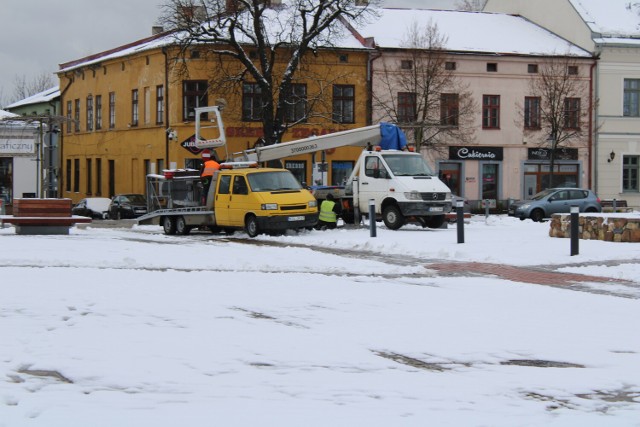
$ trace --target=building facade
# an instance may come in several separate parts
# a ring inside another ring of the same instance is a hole
[[[544,27],[588,51],[599,58],[594,69],[593,96],[595,101],[593,135],[594,146],[593,183],[592,187],[602,199],[625,199],[630,206],[640,207],[640,21],[639,10],[633,2],[622,0],[612,0],[605,3],[570,0],[540,0],[533,2],[522,0],[487,0],[485,11],[518,14]]]
[[[478,209],[486,200],[491,207],[504,208],[510,199],[528,198],[549,186],[551,152],[554,147],[554,184],[570,186],[590,186],[592,152],[588,116],[583,112],[590,107],[589,89],[591,80],[590,70],[596,60],[587,52],[521,18],[498,14],[419,10],[385,10],[380,28],[386,28],[383,34],[374,27],[362,29],[365,35],[372,36],[382,55],[372,63],[373,92],[396,92],[391,103],[406,104],[405,108],[413,118],[408,120],[407,134],[411,135],[411,120],[418,122],[423,114],[430,115],[433,128],[460,127],[465,126],[471,130],[463,140],[453,132],[440,131],[441,135],[423,145],[422,152],[453,192],[468,199]],[[549,130],[543,121],[540,106],[544,99],[537,86],[546,68],[559,65],[565,69],[572,67],[567,78],[575,84],[577,108],[574,127],[582,130],[561,148],[551,146]],[[418,105],[425,92],[419,89],[408,97],[407,88],[400,85],[394,90],[389,90],[388,75],[395,72],[396,80],[406,83],[402,76],[419,74],[417,67],[435,67],[439,67],[440,78],[433,78],[431,85],[436,88],[436,102],[428,107]],[[409,23],[413,21],[433,24],[429,27],[418,27],[421,34],[428,34],[444,42],[434,48],[440,57],[428,64],[418,64],[413,47],[399,41],[415,38],[406,36],[406,27],[393,26],[394,21]],[[458,37],[459,28],[485,29],[483,36],[476,41],[466,36]],[[373,121],[388,120],[388,112],[374,106]],[[469,105],[462,107],[463,97]]]
[[[36,197],[40,191],[41,173],[39,166],[40,155],[41,151],[39,127],[16,119],[20,118],[0,109],[0,201],[4,209],[17,197]]]
[[[195,131],[194,107],[224,104],[223,117],[228,147],[215,150],[218,160],[232,159],[234,153],[255,147],[262,139],[262,123],[260,119],[260,94],[254,81],[246,80],[234,91],[218,92],[211,84],[219,63],[194,49],[185,61],[188,69],[174,67],[177,48],[171,35],[159,34],[132,44],[61,65],[58,73],[61,91],[61,107],[67,120],[63,130],[61,195],[76,200],[90,196],[112,196],[119,193],[145,193],[145,174],[159,172],[167,168],[198,168],[201,162],[199,151],[192,146]],[[320,50],[314,55],[310,55],[294,81],[297,103],[287,114],[292,123],[302,116],[301,108],[309,108],[313,98],[318,114],[292,127],[284,136],[285,141],[367,125],[367,49],[354,43],[355,48],[339,48]],[[303,183],[340,184],[352,170],[357,148],[343,148],[284,160],[283,164]],[[322,114],[319,105],[328,106],[328,114]]]

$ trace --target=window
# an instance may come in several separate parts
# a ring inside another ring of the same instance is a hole
[[[92,194],[92,160],[90,159],[86,159],[86,192],[87,196]]]
[[[102,163],[100,158],[96,158],[96,196],[101,196],[102,192]]]
[[[306,167],[307,161],[284,161],[284,167],[290,171],[301,185],[306,185]]]
[[[67,101],[66,108],[67,108],[66,115],[67,121],[67,125],[66,127],[67,133],[71,133],[72,127],[72,101]]]
[[[441,125],[448,126],[458,126],[459,122],[459,95],[457,94],[444,93],[440,95],[441,101],[440,111],[441,119]]]
[[[74,181],[73,186],[74,190],[73,190],[75,193],[79,193],[80,189],[80,159],[74,159]]]
[[[345,185],[347,180],[353,171],[354,165],[354,161],[331,161],[331,185]]]
[[[74,128],[75,132],[79,132],[80,130],[80,99],[75,99],[75,115],[74,120],[75,120],[74,124]]]
[[[208,99],[207,88],[208,86],[207,81],[201,80],[195,81],[183,81],[183,121],[191,121],[195,120],[195,108],[204,107],[208,105]]]
[[[156,87],[156,124],[163,124],[164,120],[164,86],[160,85]]]
[[[306,84],[291,84],[289,91],[286,98],[286,104],[285,111],[286,119],[289,123],[306,121],[307,95],[307,88]]]
[[[339,57],[339,62],[342,63],[348,63],[349,59],[348,55],[346,54],[340,54]]]
[[[452,71],[457,69],[457,65],[456,62],[448,61],[446,62],[445,63],[445,70],[447,70]]]
[[[499,118],[500,114],[500,95],[483,95],[482,118],[482,127],[485,129],[498,129],[500,126],[500,122]]]
[[[138,126],[139,116],[139,94],[137,89],[133,89],[135,90],[132,90],[131,101],[131,121],[130,125],[133,127],[134,126]]]
[[[623,110],[623,115],[627,117],[640,117],[640,79],[624,79],[624,87]]]
[[[568,65],[567,70],[568,75],[578,75],[578,66],[569,66]]]
[[[109,128],[115,128],[116,118],[115,108],[116,104],[116,97],[115,92],[110,92],[109,95]]]
[[[261,121],[263,113],[262,110],[262,93],[261,89],[257,83],[244,83],[243,86],[242,113],[242,121]]]
[[[536,64],[528,64],[527,68],[527,72],[530,73],[534,74],[538,73],[538,65]]]
[[[411,60],[401,60],[400,68],[404,70],[409,70],[413,69],[413,61]]]
[[[541,111],[540,107],[541,97],[525,97],[524,110],[524,125],[525,129],[541,129]]]
[[[72,166],[71,159],[67,159],[66,162],[66,178],[65,189],[67,192],[71,192],[71,188]]]
[[[102,129],[102,99],[101,95],[96,95],[95,102],[95,129],[98,130]]]
[[[399,123],[410,123],[416,121],[416,93],[412,92],[398,92],[398,98],[397,119]]]
[[[570,129],[580,129],[580,98],[566,98],[564,104],[564,124],[565,128]]]
[[[497,72],[498,70],[498,64],[496,63],[487,63],[486,66],[486,71],[489,72]]]
[[[146,125],[150,124],[151,120],[151,94],[150,89],[149,87],[145,87],[143,92],[144,100],[144,124]]]
[[[233,182],[233,186],[232,193],[236,195],[244,195],[248,194],[248,186],[247,184],[244,176],[235,176]]]
[[[640,191],[639,178],[639,174],[640,156],[623,156],[623,170],[622,183],[623,191]]]
[[[339,123],[354,123],[355,121],[354,111],[355,101],[355,89],[353,85],[333,85],[333,121]]]
[[[87,111],[86,118],[86,130],[88,131],[92,131],[93,129],[93,98],[90,94],[86,100],[86,107]]]

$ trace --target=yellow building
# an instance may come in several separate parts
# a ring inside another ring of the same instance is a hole
[[[201,156],[188,147],[189,139],[195,134],[193,108],[224,102],[223,118],[227,136],[227,149],[217,149],[217,157],[224,161],[232,153],[252,148],[262,135],[262,122],[258,120],[256,84],[248,79],[234,90],[211,86],[220,62],[206,58],[206,51],[191,50],[189,59],[184,59],[185,69],[174,66],[177,48],[169,34],[159,34],[121,47],[60,65],[59,72],[62,113],[68,118],[62,133],[60,195],[76,202],[85,197],[96,196],[109,197],[122,193],[145,193],[145,175],[169,168],[199,168]],[[370,116],[367,74],[370,53],[354,39],[342,47],[323,50],[307,55],[294,83],[295,99],[305,101],[287,113],[292,123],[303,113],[295,108],[312,108],[317,114],[289,129],[282,140],[288,141],[367,125]],[[350,172],[360,150],[356,148],[343,148],[319,153],[283,159],[283,164],[305,183],[341,184]]]

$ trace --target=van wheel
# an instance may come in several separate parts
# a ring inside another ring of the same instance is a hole
[[[183,216],[180,216],[176,218],[175,223],[175,231],[176,233],[181,235],[185,235],[189,234],[190,230],[191,230],[189,226],[187,225],[185,220]]]
[[[426,227],[433,228],[441,228],[445,221],[445,216],[443,215],[434,215],[432,216],[428,216],[424,217],[424,219]]]
[[[386,227],[392,230],[396,230],[402,227],[404,223],[404,218],[398,207],[394,205],[390,205],[385,207],[382,214],[384,223],[385,223]]]
[[[176,233],[176,224],[174,220],[171,216],[166,216],[162,218],[162,224],[164,232],[167,235],[172,235]]]
[[[250,237],[256,237],[259,233],[259,229],[256,217],[254,215],[250,215],[246,218],[245,223],[245,231],[249,236]]]
[[[544,218],[544,212],[540,209],[534,209],[530,214],[530,218],[535,222],[539,222],[543,220]]]

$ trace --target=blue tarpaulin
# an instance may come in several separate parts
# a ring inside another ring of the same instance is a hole
[[[406,138],[404,134],[401,129],[397,126],[393,124],[387,123],[380,123],[380,128],[381,136],[380,147],[385,150],[393,149],[398,150],[402,150],[407,144]]]

